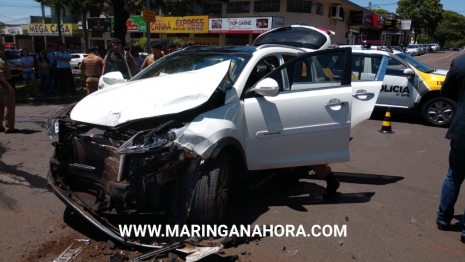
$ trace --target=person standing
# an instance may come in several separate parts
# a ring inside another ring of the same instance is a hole
[[[454,215],[454,207],[459,195],[460,189],[465,177],[465,87],[465,53],[453,59],[451,63],[450,68],[444,81],[441,90],[441,96],[457,101],[457,109],[456,114],[453,119],[446,134],[446,138],[450,140],[449,167],[448,172],[443,182],[439,207],[436,223],[439,230],[450,230],[452,227],[450,223]],[[461,242],[465,244],[465,210],[462,217]]]
[[[65,50],[65,46],[62,42],[59,45],[59,51],[55,54],[55,58],[57,61],[57,70],[56,70],[58,81],[62,93],[63,95],[68,87],[72,94],[76,94],[76,91],[74,79],[71,69],[70,63],[71,59],[71,54]]]
[[[98,90],[99,79],[101,75],[103,66],[103,59],[98,56],[98,46],[92,46],[89,50],[89,55],[83,59],[80,66],[81,74],[86,82],[87,93],[88,95]]]
[[[154,43],[151,48],[152,52],[152,53],[147,56],[142,64],[141,69],[142,70],[143,70],[150,65],[156,61],[164,56],[162,52],[162,45],[158,43]]]
[[[46,47],[46,54],[48,61],[49,59],[50,67],[50,80],[51,86],[53,86],[56,91],[58,88],[57,74],[55,73],[57,64],[56,63],[55,54],[52,49],[52,47],[49,43]]]
[[[167,44],[169,43],[169,40],[165,39],[162,39],[160,42],[161,48],[161,52],[164,56],[165,55],[169,53]]]
[[[125,60],[129,68],[131,74],[133,77],[136,73],[136,65],[133,57],[130,53],[123,50],[122,47],[122,43],[120,39],[116,38],[112,39],[111,44],[112,48],[123,54]],[[107,56],[106,54],[103,60],[104,67],[103,65],[102,74],[106,73],[105,72],[105,67]],[[117,58],[115,57],[111,57],[112,61],[114,61],[118,64]],[[124,76],[124,72],[121,72],[121,65],[120,64],[118,69]],[[113,72],[117,69],[112,69]],[[128,76],[125,77],[129,78]]]
[[[339,189],[340,183],[334,175],[332,171],[330,166],[326,164],[322,164],[324,165],[316,165],[310,166],[310,167],[320,179],[324,179],[326,181],[327,185],[323,194],[323,198],[328,199],[333,199],[336,195],[336,194],[338,187]]]
[[[139,50],[135,49],[133,50],[132,51],[132,55],[134,59],[136,65],[136,69],[135,70],[137,75],[141,70],[141,67],[143,60],[139,53]]]
[[[167,45],[167,53],[170,54],[177,51],[177,49],[176,44],[172,42],[168,42]]]
[[[7,61],[2,58],[5,53],[5,49],[4,45],[0,42],[0,132],[5,132],[6,134],[13,133],[17,133],[20,131],[15,128],[15,91],[9,82],[9,80],[11,77],[10,70]],[[5,125],[3,125],[3,121],[5,118]]]
[[[25,96],[29,97],[30,95],[30,90],[29,86],[32,85],[34,91],[37,97],[41,95],[37,92],[36,86],[35,71],[34,64],[35,66],[35,61],[33,57],[29,55],[29,51],[25,48],[20,51],[22,56],[20,59],[20,63],[23,70],[22,77],[25,80],[26,84],[27,95]]]
[[[39,54],[38,66],[39,68],[41,83],[41,89],[45,91],[47,93],[51,93],[52,90],[50,76],[50,63],[45,52],[41,51]]]

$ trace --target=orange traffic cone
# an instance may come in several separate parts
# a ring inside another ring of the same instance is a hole
[[[385,114],[384,122],[383,120],[381,131],[380,129],[379,132],[384,133],[395,133],[392,131],[391,124],[391,114],[389,106]]]

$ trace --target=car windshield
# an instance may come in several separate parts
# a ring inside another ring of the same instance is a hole
[[[245,53],[233,53],[211,52],[184,52],[181,51],[168,55],[157,61],[131,79],[131,81],[155,77],[166,74],[171,74],[189,71],[198,70],[224,61],[231,60],[231,65],[232,80],[235,81],[244,67],[251,58],[251,54]]]
[[[433,72],[435,70],[431,68],[418,60],[407,54],[401,53],[400,53],[396,55],[406,61],[414,67],[422,72],[427,73]]]
[[[409,45],[408,48],[418,48],[418,45]]]
[[[7,60],[14,59],[20,59],[20,51],[18,50],[7,50],[6,49],[5,54]]]

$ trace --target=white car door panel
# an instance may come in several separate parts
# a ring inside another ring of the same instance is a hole
[[[351,124],[351,128],[355,127],[356,125],[365,120],[369,119],[371,115],[379,95],[382,81],[360,81],[356,82],[352,82],[352,101]]]
[[[315,58],[334,55],[350,60],[351,49],[342,49],[336,50],[328,50],[304,54],[294,61],[286,63],[267,76],[276,80],[282,90],[276,97],[245,96],[244,107],[246,126],[246,156],[249,170],[300,166],[347,161],[349,157],[350,123],[350,115],[352,100],[352,88],[350,84],[350,75],[340,78],[338,84],[334,81],[319,82],[321,77],[314,78],[318,72],[318,63],[314,67]],[[287,81],[291,86],[290,90],[285,88]],[[282,79],[283,75],[288,75],[288,81]],[[308,62],[304,70],[302,65]],[[282,74],[283,69],[288,74]]]
[[[398,61],[393,58],[389,58],[389,62],[385,77],[377,103],[377,105],[391,106],[396,107],[412,108],[414,104],[415,99],[414,94],[414,89],[415,75],[409,76],[403,74],[404,69],[410,68],[399,61]]]

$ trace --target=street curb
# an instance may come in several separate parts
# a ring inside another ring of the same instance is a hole
[[[16,104],[20,104],[39,103],[70,103],[79,101],[85,97],[85,95],[81,96],[73,96],[65,97],[61,96],[49,97],[42,97],[22,98],[16,98],[15,100]]]

